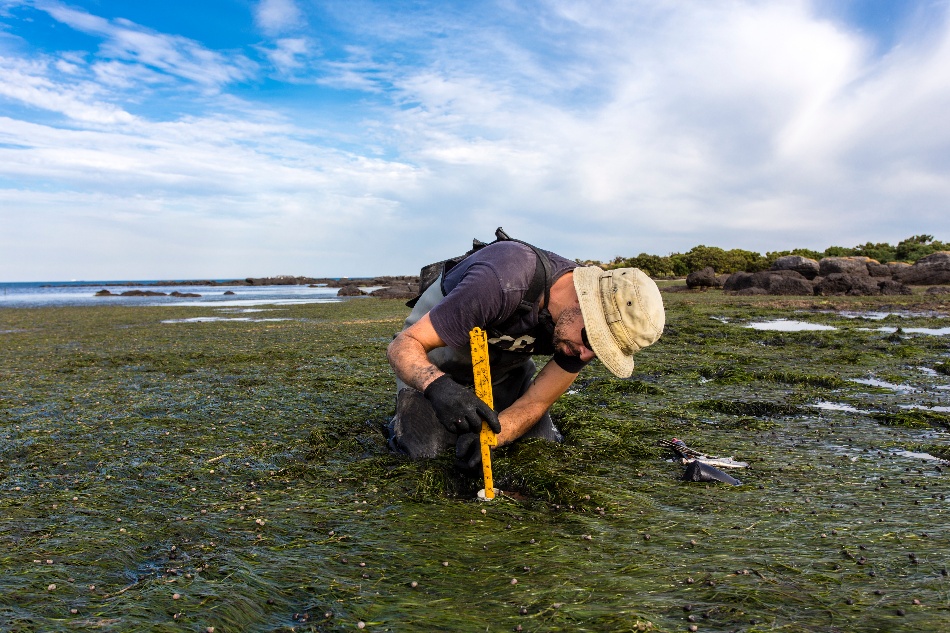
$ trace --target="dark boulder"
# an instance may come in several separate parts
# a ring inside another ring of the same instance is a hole
[[[911,264],[904,262],[890,262],[886,264],[888,268],[893,279],[900,279],[902,274],[910,268]]]
[[[770,270],[753,273],[737,272],[730,276],[724,285],[724,290],[733,291],[739,294],[802,295],[814,295],[813,283],[797,272],[792,270]],[[762,291],[752,293],[743,291],[755,289]]]
[[[166,293],[161,292],[157,291],[145,290],[130,290],[130,291],[121,292],[120,296],[129,297],[129,296],[136,297],[144,297],[163,296],[167,296]]]
[[[891,269],[888,265],[880,263],[874,260],[870,260],[866,264],[868,272],[872,277],[885,278],[890,278],[892,275]]]
[[[950,251],[940,251],[929,255],[918,260],[911,266],[904,269],[895,278],[906,284],[915,285],[935,285],[950,284]]]
[[[729,276],[723,285],[723,290],[733,292],[737,292],[752,287],[752,274],[747,272],[739,271]]]
[[[183,297],[187,298],[192,297],[201,297],[201,295],[197,293],[183,293],[179,291],[174,291],[170,293],[170,296],[177,297]]]
[[[854,274],[832,273],[822,277],[821,281],[815,285],[815,294],[824,296],[839,295],[864,296],[871,296],[880,294],[881,290],[876,279],[871,278],[866,272],[862,275]]]
[[[791,270],[781,270],[779,271],[763,271],[753,274],[753,280],[756,286],[763,287],[771,295],[814,295],[814,284],[798,272]]]
[[[901,282],[890,279],[876,281],[877,282],[881,295],[909,295],[913,294],[912,289]]]
[[[687,287],[691,289],[699,288],[704,289],[714,287],[720,287],[720,283],[715,271],[712,267],[706,267],[701,270],[690,273],[686,278]]]
[[[337,296],[361,296],[367,294],[354,284],[349,284],[340,288],[337,293]]]
[[[230,290],[223,292],[223,295],[235,295],[235,292]]]
[[[95,293],[95,296],[118,296],[113,294],[110,290],[106,289],[101,289]]]
[[[814,279],[819,273],[819,261],[801,256],[795,255],[789,255],[777,258],[770,267],[772,271],[790,270],[798,273],[808,280]]]
[[[854,276],[859,275],[869,275],[867,264],[870,258],[862,257],[826,257],[819,260],[819,276],[826,277],[833,274],[841,274]]]

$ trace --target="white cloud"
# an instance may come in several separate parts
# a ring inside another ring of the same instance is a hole
[[[128,123],[133,120],[133,116],[121,108],[105,101],[98,86],[84,81],[60,83],[50,77],[48,62],[43,60],[30,61],[12,58],[0,57],[0,95],[28,106],[59,113],[73,120],[97,124]],[[71,73],[76,71],[74,66],[67,65],[65,69]],[[64,70],[59,62],[53,62],[59,71]]]
[[[307,25],[302,12],[293,0],[261,0],[257,6],[255,13],[255,20],[264,33],[272,36],[291,31],[296,31]]]
[[[470,5],[420,17],[395,10],[381,17],[356,7],[337,28],[354,34],[329,57],[313,31],[299,30],[302,18],[291,3],[264,2],[257,6],[256,23],[274,40],[265,47],[250,43],[276,70],[275,77],[319,96],[305,105],[241,100],[228,86],[249,81],[255,71],[247,56],[214,52],[196,41],[54,5],[42,5],[64,22],[104,39],[100,51],[0,59],[0,93],[5,99],[69,116],[68,128],[11,114],[0,120],[0,176],[18,187],[0,191],[0,223],[11,228],[0,251],[40,241],[36,221],[55,216],[88,240],[70,247],[65,238],[42,245],[51,262],[89,260],[81,251],[93,242],[115,246],[114,268],[137,253],[145,277],[285,273],[358,275],[414,272],[421,263],[454,254],[472,237],[489,238],[496,225],[570,257],[595,258],[685,250],[699,243],[756,250],[892,241],[920,232],[950,240],[950,119],[950,32],[945,21],[932,19],[926,32],[913,31],[883,58],[865,35],[815,16],[807,2],[662,3],[603,0],[595,3],[549,2],[484,9]],[[157,109],[151,92],[176,95],[175,111]],[[211,88],[197,95],[174,89],[183,82]],[[117,268],[88,276],[131,275]],[[0,279],[17,277],[0,266]]]
[[[297,37],[295,38],[280,38],[274,41],[274,48],[261,47],[262,51],[280,75],[293,77],[296,72],[307,67],[314,55],[312,42],[308,38]]]
[[[256,71],[256,65],[243,55],[225,55],[211,50],[188,38],[155,32],[125,19],[117,19],[112,22],[80,10],[70,8],[56,2],[43,1],[36,4],[53,18],[77,30],[104,38],[100,54],[112,58],[140,64],[207,87],[217,87],[250,78]]]
[[[950,180],[950,121],[937,113],[947,110],[947,36],[944,29],[924,46],[905,45],[881,61],[863,36],[814,18],[806,3],[744,3],[653,6],[603,3],[588,10],[571,2],[560,15],[575,21],[575,34],[564,38],[569,45],[581,36],[589,43],[574,50],[582,57],[567,64],[571,68],[596,67],[597,96],[581,107],[572,106],[555,87],[542,94],[522,88],[536,74],[535,88],[552,86],[546,69],[536,68],[530,59],[499,78],[473,72],[481,60],[477,54],[457,62],[463,70],[445,63],[437,73],[430,66],[397,82],[405,102],[419,105],[400,114],[398,128],[412,156],[433,173],[457,173],[453,166],[466,164],[465,177],[480,183],[479,190],[456,183],[474,200],[485,201],[483,174],[494,174],[491,185],[509,194],[510,203],[492,200],[493,217],[527,213],[515,204],[544,208],[551,224],[569,226],[579,212],[594,233],[604,227],[604,236],[590,241],[608,252],[652,251],[658,241],[683,249],[702,241],[766,250],[801,244],[825,247],[828,240],[900,239],[906,230],[886,217],[913,196],[916,217],[932,219]],[[950,220],[941,220],[928,232],[950,229]],[[627,232],[615,230],[622,218],[629,218]],[[569,90],[585,87],[572,80]]]

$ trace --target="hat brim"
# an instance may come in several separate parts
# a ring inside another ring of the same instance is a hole
[[[578,298],[588,339],[598,359],[617,377],[627,378],[632,374],[634,366],[633,356],[625,354],[616,342],[607,324],[600,289],[600,280],[606,273],[597,266],[576,267],[573,271],[573,282]]]

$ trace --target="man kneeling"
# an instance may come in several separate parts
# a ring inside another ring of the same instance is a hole
[[[657,285],[639,269],[630,268],[605,271],[595,266],[581,267],[571,260],[516,240],[502,239],[481,248],[447,270],[420,296],[402,330],[388,347],[388,359],[397,376],[397,406],[390,428],[390,446],[414,459],[429,458],[454,445],[459,468],[475,469],[481,465],[478,433],[483,419],[496,433],[499,447],[522,437],[539,437],[553,441],[562,440],[547,410],[571,385],[582,368],[596,357],[618,378],[632,375],[634,353],[660,339],[666,319]],[[497,414],[474,394],[469,332],[477,326],[488,332],[493,395]],[[537,377],[532,355],[552,355]]]

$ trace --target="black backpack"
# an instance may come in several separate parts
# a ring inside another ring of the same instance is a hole
[[[462,255],[424,266],[420,272],[420,282],[419,295],[406,303],[407,307],[411,308],[415,306],[421,296],[441,275],[443,280],[448,272],[455,266],[471,255],[492,244],[504,241],[510,241],[517,242],[531,248],[537,258],[536,268],[531,282],[525,296],[511,320],[515,320],[525,313],[529,313],[533,310],[535,305],[539,305],[543,296],[543,305],[547,306],[549,302],[553,265],[545,252],[532,245],[509,236],[502,227],[498,227],[495,232],[496,239],[492,242],[486,243],[475,238],[471,249]]]

